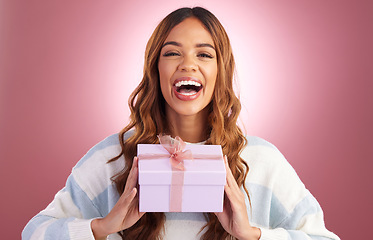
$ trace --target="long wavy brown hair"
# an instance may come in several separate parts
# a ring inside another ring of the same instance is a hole
[[[249,170],[248,165],[240,156],[240,152],[246,144],[246,140],[241,130],[237,125],[237,121],[241,108],[240,102],[233,90],[233,79],[235,68],[235,64],[229,39],[222,25],[212,13],[202,7],[180,8],[171,13],[159,23],[148,42],[146,47],[143,77],[141,82],[131,95],[128,102],[131,112],[129,124],[118,134],[121,146],[121,151],[119,155],[108,162],[117,161],[123,155],[125,159],[125,168],[119,173],[112,177],[118,192],[122,194],[131,168],[133,159],[137,154],[137,144],[142,143],[154,144],[158,143],[157,134],[170,132],[165,111],[165,100],[161,94],[158,67],[158,60],[163,43],[173,28],[187,18],[194,17],[200,20],[211,35],[214,42],[217,55],[218,72],[213,96],[209,105],[208,128],[209,137],[206,144],[212,144],[221,145],[223,152],[227,156],[231,170],[239,186],[242,186],[248,195],[244,182]],[[148,212],[135,225],[119,233],[123,239],[161,239],[164,228],[165,218],[165,213],[154,213]],[[205,240],[234,238],[224,230],[214,213],[205,213],[207,223],[201,230],[205,230],[201,238]],[[132,136],[124,141],[124,134],[131,129],[135,130]]]

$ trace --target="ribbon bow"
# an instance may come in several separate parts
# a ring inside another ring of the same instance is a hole
[[[189,150],[182,151],[186,148],[186,144],[181,138],[177,136],[173,139],[168,135],[158,135],[158,140],[159,138],[160,143],[170,154],[170,162],[173,168],[183,171],[185,170],[184,165],[184,160],[187,159],[193,159],[192,152]]]

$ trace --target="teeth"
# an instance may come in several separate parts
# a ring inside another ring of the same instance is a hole
[[[179,93],[186,96],[190,96],[195,94],[197,93],[193,92],[188,93],[184,92],[185,93]]]
[[[175,86],[177,87],[181,87],[183,85],[193,85],[199,87],[201,86],[201,84],[197,82],[193,81],[180,81],[176,83]]]

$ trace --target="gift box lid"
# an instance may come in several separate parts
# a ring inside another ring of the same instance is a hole
[[[226,173],[221,146],[219,145],[205,145],[187,144],[184,150],[191,150],[193,155],[198,157],[192,160],[188,159],[184,160],[184,185],[226,185]],[[171,164],[169,158],[164,155],[169,155],[168,151],[160,144],[138,144],[137,148],[139,159],[139,185],[171,185],[172,171]],[[145,154],[154,156],[150,159],[142,159],[140,156]],[[158,153],[161,157],[155,157]],[[213,157],[211,158],[203,158],[206,157]]]

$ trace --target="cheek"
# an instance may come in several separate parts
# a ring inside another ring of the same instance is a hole
[[[169,64],[165,64],[164,62],[159,62],[158,66],[159,76],[160,86],[163,97],[166,101],[167,103],[170,99],[172,94],[171,78],[173,73],[172,72],[170,68]]]
[[[207,75],[206,74],[207,79],[207,83],[209,86],[209,90],[213,92],[213,91],[215,87],[217,76],[217,66],[210,66],[210,67],[206,73]]]
[[[164,79],[165,81],[169,81],[173,73],[173,66],[171,64],[163,62],[160,62],[158,65],[158,69],[160,78]]]
[[[210,80],[208,84],[209,84],[208,92],[210,93],[208,93],[210,96],[210,101],[212,100],[214,93],[216,85],[217,79],[217,72],[215,68],[215,73],[213,70],[213,73],[209,76],[209,80]]]

